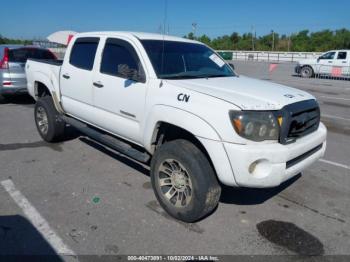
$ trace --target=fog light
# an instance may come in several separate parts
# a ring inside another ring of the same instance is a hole
[[[269,160],[265,159],[260,159],[251,163],[248,168],[249,173],[255,178],[263,178],[269,176],[272,170],[272,164]]]
[[[250,165],[248,169],[249,173],[252,174],[255,170],[256,167],[258,163],[258,161],[256,161],[251,164]]]

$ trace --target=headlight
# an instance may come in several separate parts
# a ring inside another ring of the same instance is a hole
[[[274,140],[278,140],[279,136],[280,126],[282,123],[282,118],[277,116],[277,114],[273,112],[263,111],[230,111],[230,116],[232,124],[236,132],[241,136],[247,139],[255,141]]]

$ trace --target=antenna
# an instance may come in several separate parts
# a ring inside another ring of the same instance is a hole
[[[165,45],[165,34],[167,18],[167,13],[168,1],[166,0],[164,0],[164,11],[163,28],[163,41],[162,48],[161,65],[161,73],[163,73],[164,67],[164,61]],[[160,86],[161,87],[163,85],[163,81],[161,81]]]

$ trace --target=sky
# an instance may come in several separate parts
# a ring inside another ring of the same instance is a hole
[[[331,1],[327,0],[314,0],[310,1],[300,0],[224,0],[217,1],[201,0],[87,0],[27,0],[12,0],[1,3],[2,10],[0,18],[0,34],[6,37],[24,39],[45,38],[51,33],[62,30],[72,30],[77,32],[119,30],[128,31],[159,32],[165,21],[167,31],[172,35],[182,36],[192,31],[192,24],[197,23],[196,35],[206,34],[211,37],[215,37],[234,32],[241,33],[255,31],[259,35],[270,34],[271,30],[283,34],[289,34],[306,29],[313,31],[328,29],[350,28],[350,0],[344,0]]]

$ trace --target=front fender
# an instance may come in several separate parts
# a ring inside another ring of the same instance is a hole
[[[144,146],[148,151],[152,153],[152,141],[154,133],[159,123],[162,122],[168,123],[179,127],[186,130],[192,134],[197,137],[218,141],[221,141],[221,138],[216,130],[204,119],[192,113],[176,107],[164,105],[155,105],[151,110],[145,120],[144,125],[144,134],[143,138]]]

